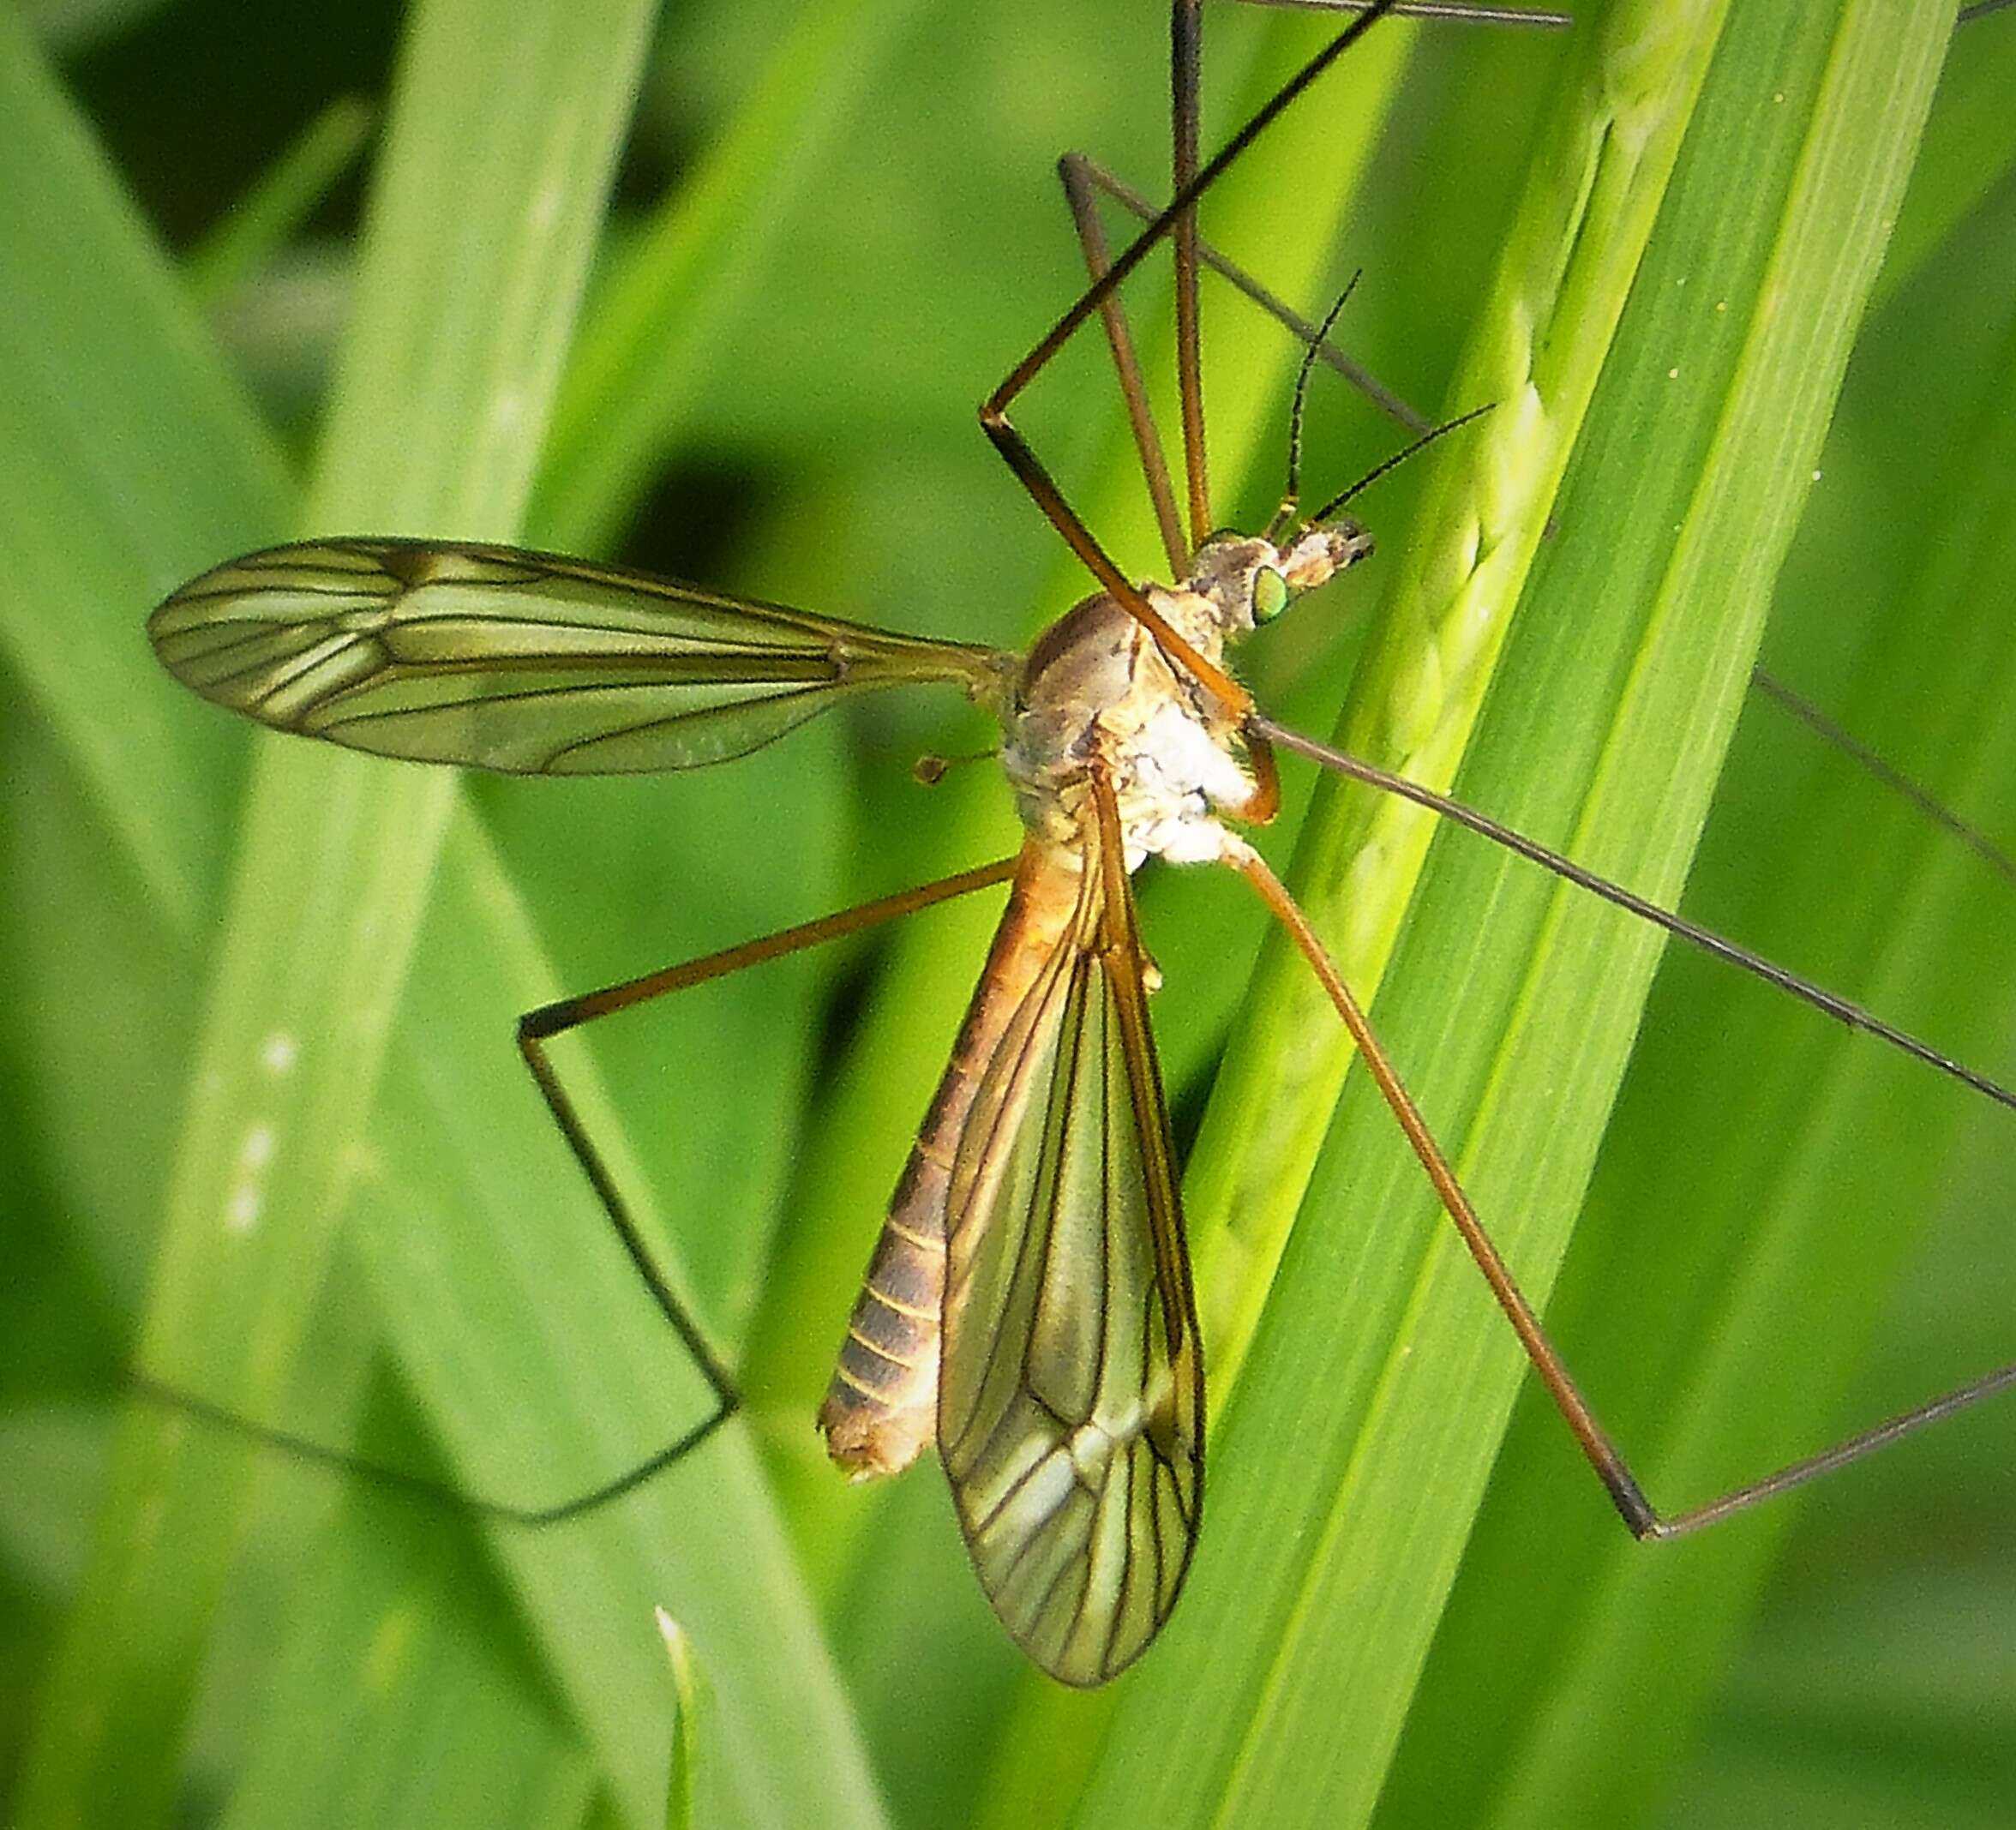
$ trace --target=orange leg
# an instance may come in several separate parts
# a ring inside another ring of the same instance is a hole
[[[1495,1245],[1444,1155],[1363,1012],[1299,908],[1257,853],[1237,839],[1227,860],[1246,877],[1303,952],[1348,1029],[1371,1074],[1546,1389],[1635,1538],[1661,1540],[1685,1535],[1804,1484],[2016,1384],[2016,1365],[2002,1367],[1928,1403],[1701,1504],[1669,1515],[1653,1508],[1613,1441],[1599,1423]]]
[[[620,1191],[561,1083],[543,1045],[549,1040],[605,1016],[878,926],[963,895],[1005,882],[1015,873],[1012,857],[849,909],[700,958],[541,1007],[519,1018],[518,1047],[559,1129],[652,1300],[705,1376],[716,1398],[711,1414],[639,1463],[582,1494],[537,1508],[467,1494],[429,1478],[388,1467],[243,1416],[139,1373],[132,1377],[135,1393],[209,1424],[315,1463],[344,1470],[373,1483],[523,1526],[550,1525],[588,1513],[630,1492],[698,1447],[735,1413],[741,1401],[732,1377],[691,1311],[653,1260]]]

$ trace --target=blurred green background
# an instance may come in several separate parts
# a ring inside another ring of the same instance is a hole
[[[73,1601],[107,1541],[139,1527],[107,1499],[115,1389],[133,1352],[182,1153],[253,738],[155,677],[139,637],[146,608],[182,578],[292,519],[356,275],[373,139],[393,111],[403,15],[393,6],[243,9],[218,0],[21,6],[0,129],[27,160],[1,225],[39,275],[72,235],[168,255],[172,292],[123,268],[71,318],[38,317],[23,285],[1,369],[0,537],[13,566],[0,717],[10,892],[0,1276],[0,1785],[79,1760],[73,1821],[633,1821],[672,1743],[670,1694],[599,1669],[599,1585],[650,1661],[649,1625],[595,1541],[536,1577],[468,1521],[255,1456],[256,1503],[189,1641],[77,1651]],[[973,411],[1079,282],[1052,161],[1081,147],[1152,190],[1165,161],[1165,13],[1143,0],[667,9],[640,72],[573,362],[539,453],[524,532],[741,591],[922,633],[1014,643],[1084,588],[974,425]],[[302,1359],[267,1414],[534,1503],[591,1484],[691,1423],[699,1401],[640,1313],[607,1311],[621,1278],[562,1152],[540,1129],[509,1041],[519,1008],[811,917],[1010,849],[1012,821],[983,766],[917,786],[921,752],[984,746],[980,721],[956,704],[892,699],[729,770],[639,783],[473,783],[344,1202],[390,1248],[337,1249]],[[966,1571],[939,1482],[849,1491],[808,1426],[883,1203],[963,1005],[992,906],[934,915],[621,1021],[593,1040],[628,1185],[744,1370],[751,1415],[714,1461],[662,1482],[653,1523],[717,1533],[758,1617],[638,1552],[643,1597],[695,1618],[705,1679],[747,1659],[802,1719],[766,1719],[723,1683],[694,1713],[705,1821],[916,1824],[1068,1808],[1104,1717],[1073,1737],[1005,1645]],[[1418,1682],[1371,1782],[1389,1823],[1998,1824],[2016,1795],[2016,1522],[2007,1417],[1984,1414],[1842,1478],[1724,1550],[1634,1552],[1529,1392]],[[1728,1483],[2016,1352],[2010,1127],[1869,1047],[1843,1053],[1819,1018],[1675,957],[1663,969],[1551,1317],[1627,1447]],[[2016,843],[2005,691],[2016,463],[2016,15],[1973,27],[1944,81],[1797,540],[1779,580],[1765,660],[2007,846]],[[1995,1072],[2012,1072],[2009,887],[1764,702],[1746,711],[1688,912],[1852,994]],[[1345,340],[1425,411],[1449,398],[1566,51],[1544,33],[1395,30],[1384,117],[1363,185],[1339,202],[1305,168],[1227,208],[1235,251],[1311,313],[1358,267]],[[1179,1128],[1194,1133],[1261,930],[1235,886],[1153,878],[1143,913],[1168,987],[1155,1003]],[[1423,472],[1403,470],[1364,502],[1377,562],[1257,646],[1249,669],[1284,719],[1327,730]],[[1017,414],[1126,565],[1154,570],[1101,357],[1077,348]],[[1264,320],[1213,295],[1221,519],[1251,525],[1276,492],[1289,345]],[[1749,1223],[1779,1204],[1806,1208],[1809,1341],[1747,1307]],[[1208,105],[1220,129],[1290,51],[1258,12],[1219,6],[1209,15]],[[1309,427],[1313,488],[1329,490],[1395,448],[1401,435],[1320,379]],[[527,1233],[550,1237],[514,1293],[474,1281],[448,1211],[473,1187]],[[1755,1387],[1745,1427],[1692,1407],[1701,1341],[1745,1337],[1793,1395]],[[544,1385],[568,1365],[593,1409],[604,1332],[646,1344],[593,1440],[554,1441]],[[222,375],[205,398],[225,431],[183,429],[97,351]],[[395,1318],[423,1260],[466,1299],[417,1357]],[[483,1384],[481,1457],[429,1418],[430,1380]],[[1938,897],[1941,955],[1923,984],[1910,956],[1915,906]],[[30,135],[75,110],[90,137],[60,170]],[[282,472],[219,402],[241,387],[274,432]],[[1031,1786],[1026,1764],[1054,1730],[1059,1777]],[[1335,1739],[1353,1737],[1353,1698],[1335,1700]]]

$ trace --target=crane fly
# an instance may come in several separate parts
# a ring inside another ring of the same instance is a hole
[[[1148,857],[1228,863],[1281,893],[1258,856],[1216,814],[1265,813],[1267,791],[1241,761],[1239,724],[1113,597],[1088,598],[1024,657],[916,639],[573,561],[485,547],[326,540],[246,556],[195,579],[159,607],[149,630],[165,663],[202,695],[271,724],[388,755],[545,775],[691,767],[747,753],[853,693],[932,681],[956,683],[1002,720],[1005,767],[1030,831],[1017,860],[951,880],[949,894],[1011,878],[1011,898],[958,1043],[898,1188],[820,1419],[836,1461],[857,1473],[891,1474],[938,1443],[981,1579],[1011,1632],[1050,1671],[1080,1683],[1109,1677],[1143,1647],[1175,1600],[1197,1535],[1202,1495],[1203,1377],[1168,1125],[1148,1022],[1130,873]],[[1348,521],[1301,529],[1291,540],[1227,538],[1200,548],[1187,585],[1147,594],[1157,616],[1209,668],[1221,665],[1226,644],[1369,550]],[[537,1047],[543,1035],[631,999],[620,993],[530,1020],[527,1055],[566,1111]]]
[[[957,1041],[897,1186],[819,1419],[834,1461],[857,1477],[891,1474],[935,1446],[980,1581],[1008,1632],[1046,1671],[1077,1686],[1108,1680],[1149,1646],[1178,1600],[1202,1526],[1205,1378],[1170,1127],[1146,1006],[1153,973],[1139,935],[1131,875],[1147,860],[1224,865],[1246,878],[1305,957],[1551,1396],[1635,1535],[1673,1538],[1751,1506],[2016,1381],[2013,1367],[1707,1503],[1669,1516],[1654,1509],[1569,1376],[1323,943],[1239,825],[1266,824],[1278,809],[1277,745],[1422,804],[2002,1100],[2011,1095],[1882,1023],[1442,795],[1289,731],[1260,714],[1228,663],[1230,647],[1368,554],[1371,538],[1343,510],[1363,483],[1304,515],[1298,455],[1305,388],[1337,312],[1309,335],[1294,399],[1288,491],[1259,536],[1213,532],[1197,360],[1196,201],[1268,124],[1393,5],[1382,3],[1340,33],[1207,164],[1197,162],[1195,6],[1178,0],[1174,201],[1113,261],[1078,213],[1093,283],[981,408],[987,436],[1100,586],[1022,654],[918,638],[577,560],[496,546],[351,537],[304,541],[228,561],[172,593],[148,623],[164,665],[201,696],[270,726],[387,757],[526,775],[629,774],[699,767],[747,755],[854,698],[921,683],[953,686],[993,716],[1025,837],[1017,855],[717,955],[531,1012],[519,1031],[526,1063],[641,1276],[716,1388],[717,1414],[652,1461],[541,1517],[570,1516],[627,1491],[689,1449],[733,1410],[734,1383],[660,1275],[544,1053],[547,1040],[612,1011],[1002,882],[1010,897]],[[1015,399],[1095,312],[1106,317],[1176,582],[1138,585],[1109,558],[1009,417]],[[1185,499],[1159,475],[1116,289],[1165,237],[1175,246]]]

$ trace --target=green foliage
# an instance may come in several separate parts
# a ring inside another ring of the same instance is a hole
[[[581,988],[724,945],[999,853],[1013,823],[981,766],[911,781],[921,750],[959,755],[987,735],[956,703],[867,707],[774,752],[699,776],[635,783],[461,783],[253,737],[178,693],[146,653],[147,608],[175,583],[290,531],[537,535],[840,615],[970,639],[1018,640],[1085,588],[973,427],[970,407],[1067,303],[1079,281],[1049,173],[1077,145],[1151,189],[1165,158],[1157,5],[807,0],[781,27],[766,9],[677,9],[652,47],[643,8],[425,0],[387,80],[339,69],[224,181],[255,207],[205,242],[236,278],[205,317],[191,265],[162,258],[129,193],[169,221],[213,212],[177,174],[210,123],[180,100],[272,87],[258,36],[110,14],[53,85],[24,28],[0,20],[0,568],[10,1197],[0,1281],[0,1779],[23,1822],[1995,1822],[2015,1779],[2001,1575],[2016,1516],[1994,1416],[1684,1546],[1632,1547],[1544,1403],[1365,1081],[1234,885],[1164,874],[1143,892],[1164,1059],[1203,1143],[1189,1179],[1216,1356],[1211,1503],[1193,1586],[1164,1642],[1113,1691],[1067,1697],[1024,1672],[979,1599],[929,1470],[850,1490],[822,1465],[808,1423],[879,1211],[944,1056],[992,909],[957,906],[675,1000],[561,1059],[664,1262],[746,1373],[751,1413],[690,1461],[605,1515],[549,1533],[471,1518],[250,1448],[110,1393],[137,1359],[155,1377],[461,1489],[530,1503],[564,1497],[696,1419],[703,1397],[646,1307],[511,1058],[509,1024],[560,987]],[[1934,99],[1944,5],[1618,6],[1567,39],[1384,25],[1210,201],[1207,232],[1305,310],[1364,267],[1341,333],[1355,355],[1425,407],[1497,404],[1359,503],[1379,559],[1259,639],[1249,660],[1264,703],[1305,729],[1347,717],[1355,743],[2007,1071],[2008,886],[1742,686],[1761,630],[1769,666],[2007,843],[2015,30],[1974,27]],[[1660,951],[1626,919],[1355,795],[1320,793],[1295,871],[1374,1017],[1571,1360],[1659,1501],[1683,1505],[2007,1356],[2007,1131],[1923,1073],[1725,974]],[[1250,308],[1208,292],[1214,471],[1221,520],[1271,510],[1295,348]],[[1161,569],[1092,339],[1031,391],[1018,418],[1131,571]],[[1329,27],[1231,7],[1207,20],[1209,142]],[[359,236],[307,204],[345,132],[302,136],[349,92],[366,94],[383,134]],[[1340,488],[1400,441],[1320,376],[1310,414],[1311,490]],[[1131,290],[1159,403],[1168,399],[1160,273]],[[1909,1301],[1885,1305],[1924,1222],[1948,1215]],[[677,1621],[704,1694],[675,1684],[654,1609]]]

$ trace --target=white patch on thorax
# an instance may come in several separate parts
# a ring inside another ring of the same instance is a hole
[[[1156,707],[1130,745],[1117,789],[1131,870],[1151,855],[1178,863],[1215,861],[1221,854],[1223,835],[1211,813],[1214,807],[1238,807],[1250,798],[1253,784],[1245,770],[1186,706],[1170,699]]]

